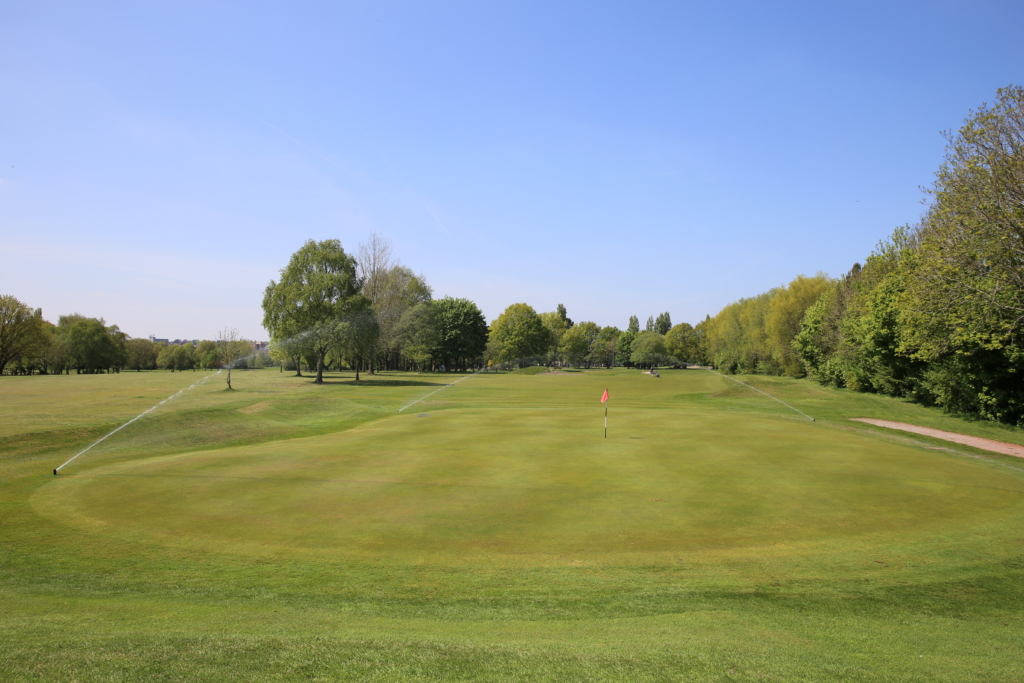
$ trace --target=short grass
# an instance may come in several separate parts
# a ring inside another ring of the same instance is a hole
[[[236,373],[233,392],[223,391],[223,377],[188,372],[1,379],[0,391],[0,680],[132,681],[434,681],[1024,681],[1024,461],[851,422],[848,417],[880,417],[1024,444],[1021,431],[952,418],[914,404],[778,378],[739,378],[817,418],[813,424],[783,405],[711,372],[663,371],[661,379],[626,370],[563,374],[485,373],[445,386],[463,375],[378,374],[358,383],[348,374],[332,374],[324,386],[272,370]],[[101,436],[169,395],[192,387],[51,476],[50,470]],[[603,439],[601,393],[611,392],[609,437]]]

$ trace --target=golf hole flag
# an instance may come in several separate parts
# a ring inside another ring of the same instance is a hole
[[[609,399],[608,389],[605,389],[601,398],[601,402],[605,405],[604,430],[604,438],[607,439],[607,430],[608,408],[607,403]]]

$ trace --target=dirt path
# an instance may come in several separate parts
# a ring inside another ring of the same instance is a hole
[[[957,443],[992,452],[1024,458],[1024,446],[978,437],[971,436],[930,428],[922,427],[906,423],[867,418],[850,418],[851,420],[888,428],[919,434]]]

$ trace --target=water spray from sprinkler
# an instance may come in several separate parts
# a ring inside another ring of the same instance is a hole
[[[184,389],[180,390],[132,419],[111,431],[94,442],[65,462],[53,470],[53,475],[57,476],[58,472],[73,461],[84,454],[103,441],[156,409],[160,406],[183,394],[198,385],[205,383],[207,379],[220,372],[220,369],[216,373],[212,373],[203,378]]]

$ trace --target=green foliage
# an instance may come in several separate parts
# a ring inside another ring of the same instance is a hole
[[[219,359],[217,351],[217,343],[211,340],[203,340],[198,343],[195,350],[196,362],[198,366],[207,369],[212,369],[220,367]]]
[[[559,303],[556,308],[556,312],[564,324],[565,328],[571,328],[574,326],[574,322],[567,316],[567,310],[563,304]]]
[[[506,362],[541,356],[548,351],[550,340],[550,332],[544,325],[541,317],[526,303],[518,303],[509,306],[491,325],[491,336],[501,347],[499,361]]]
[[[671,362],[667,354],[664,336],[653,331],[641,333],[632,341],[630,359],[633,364],[640,367],[658,366]]]
[[[663,312],[657,316],[653,323],[652,330],[653,331],[661,335],[666,335],[672,327],[671,318],[669,312]]]
[[[371,307],[370,300],[360,294],[355,260],[345,253],[339,240],[330,239],[319,242],[310,239],[291,257],[287,266],[281,270],[279,282],[271,281],[265,290],[263,302],[264,318],[263,324],[275,342],[301,336],[305,345],[315,353],[317,362],[317,383],[322,383],[325,356],[329,351],[344,346],[365,353],[368,325],[363,322],[364,313]],[[352,318],[351,324],[346,324],[347,318]]]
[[[738,373],[802,376],[803,366],[792,346],[793,340],[800,330],[800,324],[805,312],[830,286],[827,276],[819,274],[813,277],[798,276],[786,287],[776,288],[755,297],[743,299],[727,306],[716,316],[705,324],[701,338],[713,363],[727,373]]]
[[[480,359],[485,352],[488,336],[486,321],[480,309],[469,299],[446,297],[433,302],[437,342],[432,354],[450,370],[458,368],[465,370],[469,364]]]
[[[1024,424],[1024,386],[1021,382],[1024,322],[1024,144],[1024,88],[1012,87],[998,91],[996,104],[973,113],[956,135],[947,133],[946,156],[930,193],[934,201],[920,223],[913,228],[899,228],[870,258],[863,269],[856,267],[808,310],[793,344],[794,352],[820,383],[913,398],[951,411],[1014,424]]]
[[[593,347],[597,340],[600,329],[594,322],[584,321],[573,326],[562,335],[558,353],[570,364],[579,367],[588,361]]]
[[[544,327],[549,331],[549,339],[547,352],[549,357],[548,360],[553,362],[558,357],[560,344],[564,334],[569,328],[566,318],[557,311],[539,314]]]
[[[117,326],[106,326],[103,320],[75,315],[61,316],[58,326],[64,337],[69,365],[82,373],[92,374],[101,371],[118,371],[127,364],[128,356],[126,345],[126,335],[119,330]]]
[[[12,296],[6,295],[0,295],[0,374],[10,361],[19,359],[24,355],[28,353],[39,343],[43,335],[41,313],[32,311],[29,307]]]
[[[639,332],[632,329],[633,325],[636,321],[636,317],[631,317],[629,328],[617,337],[615,351],[615,359],[617,363],[628,367],[632,367],[631,353],[632,355],[632,345]]]
[[[667,355],[681,362],[700,363],[703,359],[701,330],[692,326],[688,323],[681,323],[672,327],[665,336],[665,351]]]
[[[159,346],[147,339],[139,338],[135,338],[126,341],[127,360],[126,367],[140,371],[143,369],[151,370],[156,368],[157,364],[157,359],[161,350]]]
[[[617,346],[618,338],[622,331],[612,326],[601,328],[591,348],[589,358],[591,366],[596,366],[610,368],[615,365],[618,350]]]

